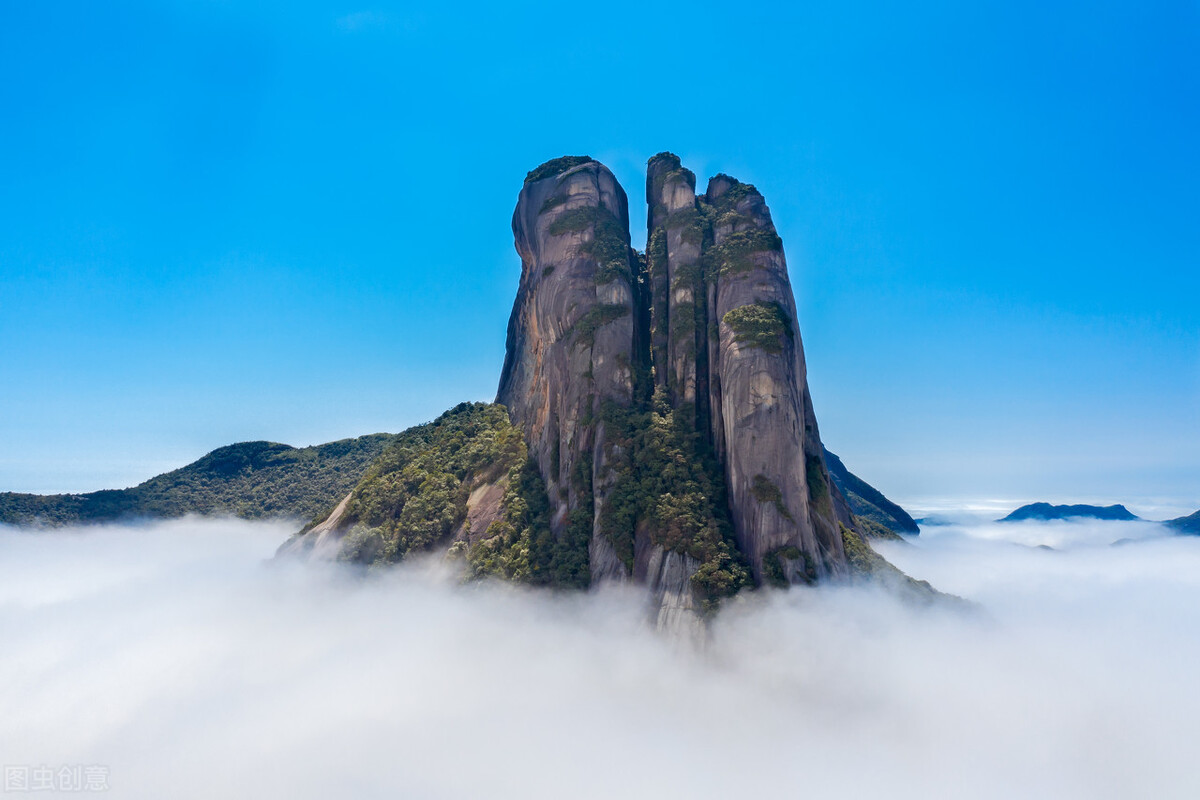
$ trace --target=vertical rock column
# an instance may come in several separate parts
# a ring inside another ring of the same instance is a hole
[[[655,321],[656,365],[663,378],[672,404],[677,407],[697,402],[699,351],[699,338],[704,335],[705,295],[700,260],[704,233],[695,193],[695,175],[682,167],[678,158],[670,153],[662,153],[649,160],[647,179],[650,238],[655,238],[651,269],[654,305],[657,312]],[[707,360],[702,366],[707,373]]]
[[[521,191],[513,218],[515,244],[522,261],[522,276],[509,324],[506,357],[496,400],[506,405],[514,423],[523,430],[533,459],[545,479],[554,514],[551,528],[558,539],[574,546],[583,542],[590,579],[621,578],[625,572],[607,540],[592,534],[608,488],[599,480],[609,454],[600,409],[605,400],[628,406],[632,400],[634,352],[634,262],[629,245],[627,197],[609,169],[587,157],[568,157],[548,162],[530,173]]]
[[[807,385],[805,362],[793,296],[781,244],[764,201],[756,189],[726,176],[712,178],[703,200],[712,228],[712,242],[706,250],[705,261],[715,300],[713,317],[717,328],[714,359],[715,425],[718,429],[736,538],[759,580],[780,574],[790,583],[811,581],[845,572],[845,557],[838,525],[840,496],[835,495],[825,467]]]

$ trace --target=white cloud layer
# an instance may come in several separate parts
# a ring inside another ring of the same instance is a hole
[[[908,609],[867,589],[800,590],[748,599],[722,613],[702,654],[646,631],[636,597],[620,593],[558,598],[499,586],[457,586],[432,565],[415,565],[364,581],[329,566],[264,564],[289,529],[275,524],[189,521],[47,534],[0,531],[0,762],[21,765],[106,764],[114,797],[163,798],[846,797],[1099,798],[1200,796],[1193,749],[1200,736],[1200,696],[1194,676],[1200,645],[1200,539],[1162,537],[1158,526],[1129,523],[981,523],[928,528],[917,543],[883,548],[899,567],[985,606],[978,615]]]

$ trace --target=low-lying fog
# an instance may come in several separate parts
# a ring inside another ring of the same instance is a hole
[[[983,606],[977,614],[907,608],[872,590],[843,588],[770,593],[733,605],[717,619],[708,649],[699,653],[645,629],[637,597],[616,592],[562,598],[494,585],[461,587],[432,564],[412,565],[364,580],[327,566],[263,564],[292,529],[274,524],[188,520],[159,524],[36,534],[0,529],[0,761],[23,768],[104,765],[114,797],[444,798],[783,797],[1200,797],[1195,745],[1200,741],[1200,538],[1170,537],[1150,523],[968,523],[927,527],[918,541],[879,548],[900,568]]]

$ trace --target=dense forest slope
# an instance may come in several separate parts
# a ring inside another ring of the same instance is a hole
[[[903,508],[889,500],[879,491],[848,470],[839,457],[826,449],[825,456],[832,480],[845,497],[852,511],[860,518],[893,534],[919,534],[919,528],[916,522]]]
[[[279,517],[306,519],[327,510],[357,483],[367,468],[394,438],[391,434],[376,434],[303,448],[261,441],[236,444],[216,449],[190,465],[158,476],[132,488],[79,494],[45,495],[0,493],[0,522],[23,525],[38,524],[52,526],[84,522],[101,522],[134,517],[178,517],[186,514],[229,515],[251,519]]]

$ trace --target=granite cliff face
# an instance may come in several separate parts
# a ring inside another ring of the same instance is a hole
[[[868,576],[922,599],[933,594],[927,585],[909,580],[876,555],[865,541],[885,528],[855,516],[829,472],[807,384],[804,353],[780,238],[762,195],[752,186],[719,174],[697,195],[695,176],[668,152],[650,159],[647,172],[647,253],[631,249],[627,195],[607,167],[586,156],[556,158],[527,174],[511,221],[522,270],[511,318],[496,404],[462,404],[429,424],[401,433],[342,501],[287,542],[280,552],[313,553],[370,565],[394,563],[413,553],[435,551],[462,558],[469,576],[492,576],[538,585],[577,588],[624,581],[647,588],[659,626],[676,627],[696,619],[745,587],[790,585]],[[862,492],[886,500],[860,481]]]
[[[591,535],[611,485],[608,468],[612,446],[601,411],[607,401],[626,407],[632,405],[635,362],[635,292],[639,290],[640,261],[629,245],[628,198],[610,171],[594,160],[566,158],[539,168],[546,176],[531,174],[524,184],[513,219],[515,243],[524,267],[509,327],[506,355],[497,401],[508,408],[514,422],[523,430],[531,457],[536,461],[554,508],[551,525],[556,537],[579,539],[588,544],[593,580],[622,576],[622,570],[608,539]]]
[[[754,187],[719,174],[698,194],[695,175],[668,152],[647,162],[647,253],[632,249],[627,195],[608,168],[585,155],[549,160],[525,176],[511,224],[522,265],[496,403],[461,403],[431,422],[405,431],[300,450],[262,443],[224,447],[192,466],[126,491],[62,497],[0,494],[0,521],[49,524],[141,514],[223,513],[316,516],[281,547],[279,553],[330,558],[379,568],[419,554],[438,553],[460,562],[468,577],[490,576],[538,586],[577,588],[626,582],[647,588],[660,627],[686,626],[745,588],[868,577],[917,598],[934,596],[928,585],[907,579],[873,551],[866,540],[916,528],[909,517],[824,451],[808,387],[803,346],[782,245],[764,198]]]
[[[497,399],[509,409],[514,425],[523,430],[555,507],[556,536],[590,515],[590,568],[593,581],[633,579],[670,594],[679,605],[695,606],[745,583],[806,583],[849,574],[842,530],[855,534],[857,523],[829,475],[807,384],[803,347],[781,243],[762,195],[753,187],[720,174],[697,196],[695,176],[665,152],[649,160],[647,176],[648,244],[645,261],[630,248],[626,196],[607,167],[585,157],[557,159],[531,172],[520,194],[512,223],[523,274],[509,327],[507,356]],[[691,460],[702,475],[680,475],[663,485],[647,487],[637,465],[669,463],[665,455]],[[628,428],[658,416],[679,441],[667,444]],[[629,502],[624,487],[636,484],[633,494],[657,490],[658,498],[638,498],[621,510],[621,527],[606,524],[609,508]],[[696,523],[674,531],[671,510],[660,508],[662,496],[689,500],[674,514]],[[710,573],[720,573],[716,585],[705,584]],[[698,488],[708,491],[705,498],[689,498]],[[696,538],[707,538],[706,546],[692,547]]]

